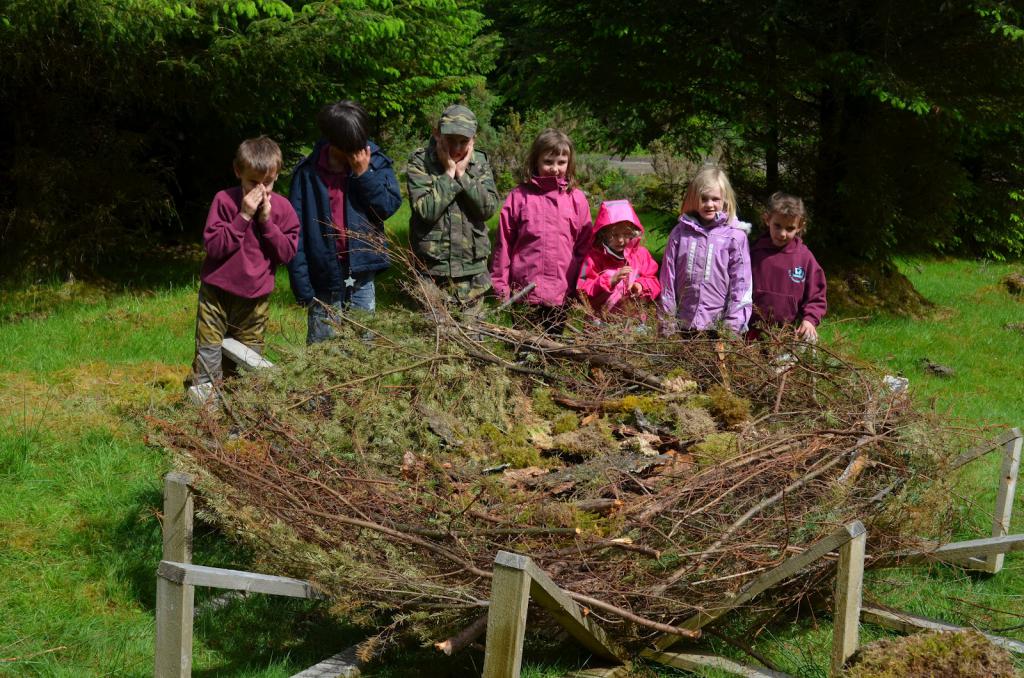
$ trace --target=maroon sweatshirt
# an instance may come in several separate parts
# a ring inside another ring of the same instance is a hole
[[[782,249],[774,245],[769,235],[765,234],[752,246],[751,255],[753,286],[754,323],[775,325],[794,324],[806,319],[817,326],[827,311],[825,274],[812,254],[799,237],[794,238]]]
[[[295,254],[298,242],[299,222],[294,210],[288,199],[275,193],[271,193],[271,215],[265,224],[261,224],[257,215],[247,222],[241,214],[241,186],[217,192],[210,207],[203,235],[206,257],[202,265],[200,278],[204,282],[241,298],[254,299],[268,294],[274,289],[274,270],[277,264],[287,264]]]

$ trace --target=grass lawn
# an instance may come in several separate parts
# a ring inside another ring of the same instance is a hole
[[[78,282],[0,290],[0,535],[0,674],[16,676],[152,676],[155,570],[160,552],[161,477],[170,464],[161,451],[146,445],[147,412],[182,400],[181,382],[191,360],[197,263],[186,262],[127,287],[100,287]],[[1024,321],[1024,302],[1011,299],[997,284],[1001,276],[1020,267],[961,261],[911,261],[902,268],[937,309],[928,319],[910,320],[890,318],[831,320],[822,328],[825,339],[909,377],[915,397],[961,421],[1024,425],[1024,334],[1003,329],[1004,323]],[[221,611],[202,613],[196,626],[195,676],[288,676],[361,638],[360,630],[325,622],[317,604],[252,596]],[[1024,611],[1024,556],[1009,555],[1004,572],[995,577],[964,575],[942,567],[932,572],[887,572],[871,578],[867,594],[907,608],[957,622],[991,608]],[[798,624],[756,640],[756,646],[786,670],[801,676],[824,676],[831,630],[826,620]],[[405,651],[389,654],[371,676],[467,675],[480,669],[479,653],[442,661],[434,652]],[[978,530],[964,537],[987,536],[998,459],[993,456],[968,468],[963,509],[974,519]],[[292,304],[285,276],[279,275],[268,339],[271,359],[275,344],[302,344],[305,331],[304,313]],[[245,568],[249,556],[213,533],[200,530],[196,539],[196,563]],[[529,676],[556,676],[575,659],[555,660],[558,648],[528,652]],[[920,361],[925,357],[956,369],[955,377],[944,381],[925,372]],[[382,280],[381,305],[399,294],[394,280]],[[1018,498],[1013,529],[1024,532],[1024,503]],[[1021,625],[1020,617],[996,616],[993,627]],[[400,232],[408,216],[403,210],[391,221]],[[652,233],[653,250],[665,237]],[[210,596],[199,589],[197,603]]]

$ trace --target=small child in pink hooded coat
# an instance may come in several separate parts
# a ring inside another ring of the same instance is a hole
[[[641,243],[643,227],[629,200],[615,200],[602,202],[594,227],[594,243],[583,263],[577,286],[578,293],[587,300],[596,314],[602,316],[610,312],[624,312],[628,310],[630,299],[640,302],[655,301],[661,290],[658,274],[658,265],[649,252]]]

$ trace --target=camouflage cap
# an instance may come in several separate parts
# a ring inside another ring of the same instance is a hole
[[[468,108],[462,105],[455,104],[448,107],[443,111],[439,120],[439,129],[441,134],[455,134],[470,137],[475,136],[477,129],[477,119],[473,112]]]

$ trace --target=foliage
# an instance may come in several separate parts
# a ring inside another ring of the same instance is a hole
[[[482,33],[487,24],[474,0],[322,0],[317,2],[180,0],[7,0],[0,9],[0,38],[8,55],[0,64],[0,225],[5,274],[39,260],[60,272],[94,267],[118,254],[145,253],[150,231],[196,233],[213,192],[234,183],[230,165],[235,146],[244,137],[266,132],[284,145],[288,166],[315,137],[314,113],[326,102],[345,97],[358,99],[369,109],[385,138],[390,130],[414,126],[425,131],[442,106],[483,84],[483,75],[493,66],[494,40]]]
[[[648,0],[639,2],[526,0],[515,3],[490,2],[487,9],[506,38],[499,69],[504,96],[533,103],[563,102],[590,108],[625,149],[668,134],[696,162],[710,157],[729,166],[743,203],[756,204],[779,187],[808,197],[817,224],[810,237],[828,252],[885,260],[897,249],[971,251],[992,256],[1020,254],[1024,241],[1019,213],[1024,176],[1019,160],[1024,119],[1024,47],[1020,10],[1011,2],[923,3],[792,1],[670,4]]]

